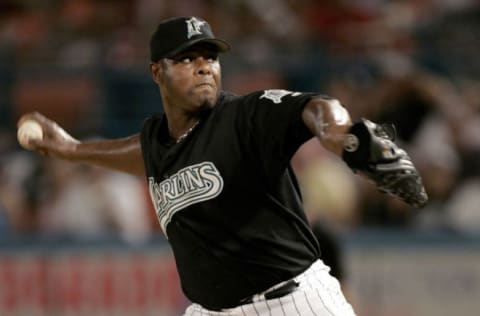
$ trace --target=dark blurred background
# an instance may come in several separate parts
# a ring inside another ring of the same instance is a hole
[[[148,38],[161,19],[181,15],[197,15],[209,21],[216,35],[230,42],[233,51],[221,56],[224,89],[238,93],[275,88],[299,91],[317,91],[338,98],[355,119],[366,117],[377,122],[395,123],[398,143],[409,152],[422,175],[431,203],[419,212],[392,198],[378,193],[375,187],[350,171],[313,140],[303,145],[291,162],[298,175],[309,219],[328,233],[338,251],[341,279],[359,315],[458,315],[480,310],[476,297],[480,294],[480,63],[480,2],[475,0],[405,0],[401,1],[309,0],[202,0],[180,1],[152,0],[52,0],[42,1],[0,0],[0,315],[128,315],[180,315],[187,301],[181,296],[174,265],[153,210],[144,180],[102,169],[47,159],[21,149],[16,141],[16,120],[24,113],[36,110],[55,120],[74,136],[82,140],[128,136],[138,132],[145,117],[162,109],[159,93],[149,74]],[[118,276],[122,273],[133,276],[129,279]],[[165,283],[175,294],[169,295]]]

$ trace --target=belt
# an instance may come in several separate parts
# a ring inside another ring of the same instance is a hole
[[[268,300],[282,297],[293,292],[294,291],[298,288],[299,284],[298,282],[292,279],[286,282],[282,285],[279,287],[265,292],[259,295],[254,295],[250,297],[244,299],[239,303],[244,304],[249,304],[254,302],[254,297],[256,297],[260,296],[261,299],[262,295],[264,299]]]

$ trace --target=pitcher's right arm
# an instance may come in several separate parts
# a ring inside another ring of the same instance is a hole
[[[74,138],[56,123],[38,112],[34,112],[23,115],[17,123],[18,128],[25,120],[35,120],[42,126],[43,132],[43,138],[29,140],[29,149],[37,152],[45,156],[54,157],[75,162],[79,162],[103,167],[120,171],[139,176],[144,176],[145,173],[140,140],[140,134],[136,134],[125,138],[109,139],[82,142]]]

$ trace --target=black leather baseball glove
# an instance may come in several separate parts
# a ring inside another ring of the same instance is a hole
[[[393,195],[400,198],[407,203],[418,208],[423,206],[428,202],[428,197],[423,186],[422,179],[407,153],[394,143],[395,131],[393,125],[389,126],[376,124],[366,119],[362,119],[351,127],[345,139],[343,154],[343,158],[349,167],[355,172],[359,171],[364,174],[377,185],[379,191]]]

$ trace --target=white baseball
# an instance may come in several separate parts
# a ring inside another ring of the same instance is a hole
[[[32,149],[32,148],[29,144],[29,140],[32,139],[42,139],[43,137],[43,131],[41,126],[37,121],[33,120],[25,120],[20,126],[18,129],[17,134],[17,138],[21,146],[27,149]]]

